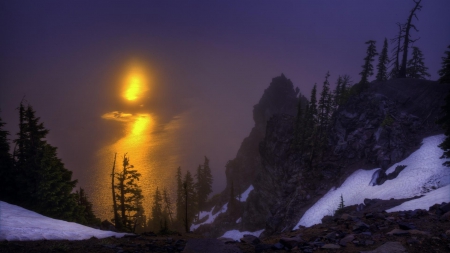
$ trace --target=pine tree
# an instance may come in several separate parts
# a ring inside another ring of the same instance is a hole
[[[445,138],[443,142],[438,146],[445,151],[442,158],[450,158],[450,90],[445,97],[445,105],[441,109],[443,115],[437,122],[444,130]],[[446,51],[445,53],[447,56],[442,58],[442,69],[438,72],[440,76],[439,80],[437,80],[441,83],[450,83],[450,51]],[[450,167],[450,162],[448,161],[443,164]],[[450,50],[450,45],[448,47]]]
[[[306,109],[304,125],[305,133],[305,141],[307,149],[309,152],[309,167],[312,168],[312,164],[315,157],[316,150],[315,149],[317,134],[318,115],[316,94],[317,92],[315,83],[311,92],[310,102],[308,104]]]
[[[366,85],[369,81],[368,80],[369,77],[373,75],[373,67],[372,62],[374,61],[374,57],[379,54],[376,51],[376,47],[375,45],[376,41],[372,40],[370,40],[364,43],[368,45],[368,47],[366,53],[367,53],[366,57],[364,59],[364,65],[362,65],[363,69],[360,73],[361,77],[361,79],[360,83],[364,85],[363,87],[366,87]]]
[[[425,79],[425,77],[430,77],[430,75],[427,71],[428,69],[425,65],[423,61],[424,59],[423,55],[421,51],[418,47],[413,47],[413,49],[412,58],[408,61],[407,66],[407,77],[422,79]]]
[[[196,203],[195,198],[196,194],[194,186],[194,181],[189,171],[187,171],[183,181],[183,190],[184,218],[184,224],[186,233],[190,232],[190,224],[192,224],[196,211],[196,207],[195,209]]]
[[[209,195],[212,191],[212,183],[213,179],[211,174],[211,170],[209,166],[209,159],[205,156],[204,164],[199,166],[197,170],[197,174],[195,176],[197,180],[195,186],[197,193],[197,197],[198,211],[204,210],[203,209]]]
[[[383,48],[379,57],[379,61],[377,67],[378,72],[376,78],[377,81],[385,81],[388,79],[387,68],[387,64],[389,63],[388,52],[388,43],[386,38],[385,38],[383,46]]]
[[[318,129],[317,142],[316,144],[317,148],[317,152],[323,155],[326,146],[328,129],[329,129],[329,122],[331,119],[332,107],[332,103],[333,103],[329,86],[330,86],[328,79],[330,75],[329,72],[327,72],[321,93],[318,105]]]
[[[15,152],[15,156],[16,184],[20,186],[16,189],[17,195],[16,204],[50,217],[71,221],[76,221],[80,219],[81,207],[77,206],[75,194],[72,192],[78,180],[71,180],[72,172],[66,169],[63,163],[57,156],[57,149],[46,142],[45,138],[49,131],[39,122],[40,118],[35,116],[35,112],[29,104],[26,109],[22,102],[19,107],[19,129],[18,138],[14,141],[18,148]]]
[[[438,72],[438,73],[440,77],[438,80],[440,83],[450,83],[450,50],[449,51],[445,51],[446,57],[442,57],[442,67]],[[450,49],[450,46],[450,45],[446,48]]]
[[[164,188],[163,191],[163,197],[164,207],[164,211],[170,221],[171,224],[173,224],[173,217],[172,206],[172,202],[167,192],[166,188]]]
[[[162,202],[163,200],[160,192],[158,186],[153,197],[152,214],[151,230],[156,231],[162,230],[163,226],[163,222],[164,220]]]
[[[403,49],[402,63],[399,70],[399,77],[404,79],[407,75],[407,58],[408,54],[409,44],[414,42],[417,40],[413,40],[410,38],[410,34],[411,28],[412,28],[417,31],[418,31],[414,24],[412,24],[412,19],[414,16],[417,20],[418,19],[416,13],[414,13],[418,10],[420,11],[422,7],[420,4],[421,0],[413,0],[416,5],[414,7],[410,12],[407,22],[403,27],[403,31],[404,35],[403,39],[403,45],[402,49]]]
[[[304,113],[302,109],[301,102],[302,104],[301,99],[298,100],[297,111],[297,115],[295,125],[295,136],[294,134],[295,139],[292,147],[301,153],[303,153],[304,139],[305,135],[303,120],[304,122]]]
[[[13,161],[11,156],[9,152],[10,148],[8,140],[9,131],[2,130],[5,124],[0,117],[0,184],[2,188],[0,191],[0,200],[10,203],[15,203],[15,187],[16,189],[15,178],[16,174],[13,167]]]
[[[442,112],[443,116],[439,119],[438,119],[436,123],[441,125],[441,126],[444,130],[445,138],[443,142],[439,145],[440,148],[444,150],[443,156],[440,158],[450,158],[450,91],[446,94],[445,101],[445,105],[441,107]],[[449,167],[450,167],[450,161],[448,161],[443,164],[445,165]]]
[[[176,177],[177,188],[176,205],[176,217],[177,221],[179,224],[183,224],[184,216],[184,202],[183,185],[181,169],[180,167],[177,168]]]
[[[75,194],[77,203],[79,207],[83,207],[82,210],[81,219],[81,223],[87,225],[100,225],[101,222],[99,218],[96,217],[93,211],[93,207],[92,203],[88,200],[88,197],[83,188],[80,187],[79,189]]]
[[[122,172],[116,173],[115,172],[115,176],[118,182],[115,184],[117,206],[121,222],[126,229],[133,232],[138,218],[137,214],[142,212],[142,202],[143,198],[142,191],[140,187],[137,183],[141,174],[137,172],[134,168],[134,166],[129,163],[129,158],[125,152],[123,159],[123,163],[122,164],[123,168]]]
[[[341,104],[342,94],[341,95],[342,90],[343,80],[341,76],[339,75],[337,80],[336,83],[336,87],[334,91],[333,92],[333,110],[337,109],[340,104]]]

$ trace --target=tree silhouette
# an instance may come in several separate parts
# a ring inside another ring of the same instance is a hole
[[[118,204],[117,206],[121,222],[127,230],[134,232],[138,218],[138,213],[142,213],[142,199],[143,201],[142,191],[140,187],[137,183],[141,174],[137,172],[134,168],[134,166],[129,163],[129,158],[126,153],[123,155],[122,172],[115,173],[115,177],[118,181],[114,186],[116,193],[116,200]]]
[[[195,198],[195,193],[194,182],[190,172],[188,171],[187,171],[182,184],[183,193],[184,221],[184,225],[186,233],[190,232],[190,225],[192,222],[196,212],[195,207],[196,203]]]
[[[403,31],[404,35],[403,40],[403,48],[402,46],[403,51],[402,62],[401,66],[399,70],[399,77],[404,79],[407,75],[407,61],[409,44],[414,42],[418,39],[412,41],[410,32],[412,27],[415,31],[419,31],[418,30],[412,22],[412,18],[414,17],[418,20],[417,16],[415,12],[419,10],[420,11],[422,7],[420,4],[421,0],[413,0],[415,4],[414,8],[411,10],[407,22],[403,27]]]
[[[180,167],[177,168],[176,177],[177,190],[176,203],[176,215],[177,223],[182,224],[183,224],[184,216],[184,199],[183,183],[181,169]]]
[[[423,61],[424,59],[423,55],[421,51],[418,47],[413,47],[413,49],[412,58],[408,61],[407,68],[407,77],[423,79],[427,79],[424,77],[430,77],[430,75],[427,71],[428,69],[425,65]]]
[[[205,156],[204,164],[198,166],[197,172],[195,176],[197,180],[195,184],[196,191],[197,193],[197,197],[198,211],[204,210],[203,209],[209,195],[212,191],[212,185],[213,179],[211,174],[211,170],[209,166],[209,159]]]
[[[443,115],[437,122],[444,130],[445,138],[443,142],[438,146],[445,151],[442,158],[450,158],[450,90],[445,97],[445,105],[441,109]],[[442,57],[442,69],[438,72],[440,76],[439,80],[437,80],[441,83],[450,83],[450,51],[445,51],[446,57]],[[450,167],[450,161],[448,161],[443,164]],[[448,47],[450,50],[450,45]]]
[[[379,61],[377,67],[378,72],[376,78],[377,81],[385,81],[388,79],[387,68],[387,64],[389,63],[388,52],[388,43],[386,38],[385,38],[383,46],[383,48],[379,57]]]
[[[164,220],[162,203],[163,199],[160,192],[158,187],[157,187],[153,196],[152,215],[151,228],[155,231],[157,231],[162,230],[163,226],[163,222]]]
[[[9,152],[10,148],[8,140],[9,131],[2,130],[5,124],[0,117],[0,184],[2,188],[0,191],[0,200],[5,201],[11,203],[15,202],[15,192],[16,194],[15,187],[15,180],[14,175],[16,174],[13,165],[13,161],[11,156]]]
[[[446,56],[444,57],[442,57],[442,67],[438,72],[438,73],[440,77],[438,80],[440,83],[450,83],[450,50],[449,51],[445,51]],[[446,48],[450,49],[450,46],[450,45]]]
[[[35,112],[29,104],[26,109],[22,101],[19,107],[19,129],[18,138],[14,141],[17,145],[15,151],[14,162],[15,178],[16,190],[17,195],[14,203],[28,209],[50,217],[70,221],[80,221],[82,211],[82,207],[78,206],[76,200],[76,195],[72,191],[76,185],[77,180],[71,180],[72,172],[66,169],[63,163],[57,156],[57,148],[47,143],[46,136],[49,132],[40,121],[40,118],[35,116]]]
[[[364,43],[368,45],[368,47],[366,53],[367,54],[365,58],[364,59],[364,65],[362,65],[363,69],[360,73],[361,77],[361,79],[360,83],[364,85],[363,87],[366,87],[365,84],[369,83],[368,78],[373,75],[373,67],[372,62],[374,61],[374,57],[379,54],[376,51],[376,47],[375,45],[376,41],[372,40],[370,40]]]

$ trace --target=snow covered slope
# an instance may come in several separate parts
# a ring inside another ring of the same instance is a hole
[[[216,219],[219,214],[224,213],[226,212],[228,207],[228,203],[227,203],[222,206],[222,208],[215,214],[213,214],[214,207],[208,212],[209,211],[204,211],[200,212],[199,217],[200,220],[207,216],[209,217],[203,222],[198,224],[192,224],[190,228],[191,232],[195,230],[202,225],[207,224],[211,224]]]
[[[4,240],[13,241],[42,240],[82,240],[94,237],[99,238],[99,239],[113,236],[118,237],[123,237],[127,233],[117,233],[109,231],[104,231],[92,228],[75,223],[50,218],[36,213],[23,208],[0,201],[0,241]]]
[[[404,160],[395,164],[387,170],[387,174],[393,172],[398,165],[405,165],[407,166],[395,179],[386,181],[383,185],[370,186],[372,176],[377,169],[369,170],[357,170],[350,176],[346,180],[338,189],[332,189],[306,212],[295,227],[297,229],[300,225],[308,227],[320,223],[322,218],[326,215],[332,215],[339,205],[341,193],[346,206],[363,203],[365,198],[373,199],[375,198],[387,200],[393,198],[397,199],[425,195],[424,197],[406,202],[399,206],[393,208],[387,211],[396,211],[416,209],[427,209],[435,203],[450,202],[450,168],[444,166],[441,164],[447,160],[440,158],[444,152],[437,146],[444,140],[445,135],[438,135],[425,138],[421,147]]]

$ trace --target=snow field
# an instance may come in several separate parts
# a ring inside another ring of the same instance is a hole
[[[261,236],[260,235],[264,230],[263,228],[262,230],[254,231],[255,232],[244,231],[242,232],[238,230],[231,230],[224,233],[221,237],[228,238],[230,238],[236,241],[239,241],[243,236],[248,234],[253,235],[257,237]]]
[[[441,164],[450,159],[440,159],[443,152],[438,146],[444,139],[445,135],[438,135],[425,138],[421,147],[407,158],[400,162],[395,164],[387,170],[387,174],[393,172],[398,165],[408,165],[395,179],[386,181],[383,185],[369,186],[373,173],[378,169],[368,170],[356,170],[338,189],[332,189],[310,208],[302,217],[294,229],[304,226],[308,227],[320,223],[322,218],[326,215],[332,215],[337,208],[340,202],[340,197],[342,194],[345,206],[363,203],[364,198],[374,199],[375,198],[387,200],[393,198],[397,199],[425,195],[423,198],[409,201],[391,209],[397,211],[415,209],[427,209],[435,203],[450,202],[450,187],[444,187],[450,185],[450,169]]]
[[[250,185],[248,189],[241,194],[241,198],[240,199],[241,202],[245,202],[247,199],[250,192],[254,189],[253,185]],[[240,198],[236,197],[237,200],[240,200],[238,199]]]
[[[197,224],[192,224],[190,228],[191,232],[195,230],[202,225],[207,224],[214,222],[214,221],[219,214],[224,213],[227,211],[228,202],[222,206],[222,208],[217,213],[213,215],[212,213],[214,209],[214,206],[209,212],[203,211],[200,213],[199,218],[200,220],[207,216],[209,216],[207,220],[201,223]]]
[[[92,228],[75,223],[54,219],[41,215],[18,206],[9,204],[5,202],[0,201],[0,241],[4,240],[11,241],[45,240],[84,240],[93,237],[100,239],[113,236],[120,238],[127,234],[125,233],[118,233],[110,231],[105,231]]]

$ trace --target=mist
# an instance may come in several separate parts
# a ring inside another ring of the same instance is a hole
[[[214,178],[213,189],[216,194],[225,187],[225,163],[234,158],[241,143],[253,126],[252,110],[273,77],[284,73],[307,97],[314,83],[322,83],[326,72],[330,71],[333,84],[338,75],[348,74],[357,82],[365,51],[364,41],[375,39],[379,51],[385,37],[392,38],[396,33],[396,22],[404,22],[411,5],[411,1],[395,1],[357,2],[353,1],[275,2],[209,2],[205,1],[183,2],[86,2],[22,1],[0,3],[1,35],[4,41],[0,49],[0,113],[12,140],[17,132],[18,118],[17,108],[22,98],[32,105],[50,133],[47,140],[57,148],[59,155],[81,187],[87,188],[94,183],[89,177],[100,166],[112,166],[113,151],[109,161],[98,163],[108,154],[98,155],[101,149],[117,142],[126,135],[124,122],[102,119],[105,113],[116,111],[137,115],[141,113],[153,114],[154,126],[151,131],[152,138],[168,138],[172,141],[163,148],[164,154],[156,152],[152,159],[161,159],[159,169],[174,173],[178,166],[193,173],[206,155],[210,160]],[[433,80],[437,78],[442,56],[450,39],[450,16],[445,13],[450,7],[450,2],[444,1],[425,2],[417,25],[421,39],[414,44],[422,49]],[[150,80],[148,95],[138,104],[127,103],[121,96],[122,80],[128,64],[138,61],[146,70]]]

